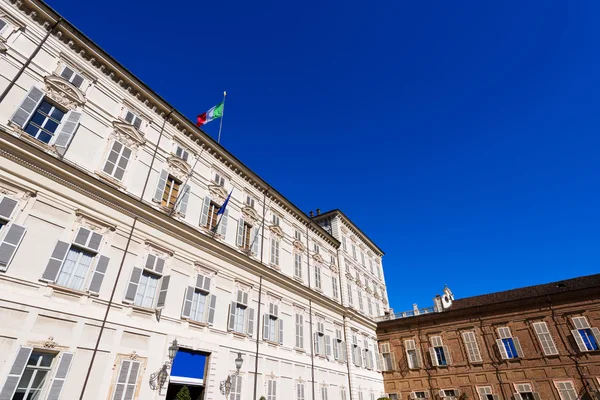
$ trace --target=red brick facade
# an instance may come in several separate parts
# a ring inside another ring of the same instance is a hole
[[[600,399],[600,350],[596,349],[600,343],[600,331],[593,328],[600,328],[600,275],[556,283],[456,301],[445,311],[379,322],[378,333],[380,351],[385,352],[389,343],[391,356],[384,355],[392,371],[383,372],[386,393],[403,400],[422,396],[434,400],[452,400],[452,392],[445,393],[446,398],[440,398],[440,390],[458,390],[455,395],[463,399],[486,400],[553,400]],[[414,340],[415,350],[420,352],[420,364],[409,368],[408,354],[413,344],[406,340]],[[434,345],[440,348],[432,355],[430,350]],[[492,396],[480,395],[479,391],[485,391]]]

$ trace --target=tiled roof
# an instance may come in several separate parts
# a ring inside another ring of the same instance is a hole
[[[600,292],[600,274],[596,274],[544,284],[526,287],[505,291],[470,297],[453,301],[452,305],[447,311],[490,305],[503,302],[520,300],[523,299],[569,292],[579,290],[598,287]]]

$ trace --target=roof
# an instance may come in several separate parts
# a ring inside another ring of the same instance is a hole
[[[477,296],[469,297],[462,299],[454,300],[452,306],[446,311],[451,311],[475,307],[480,307],[500,303],[520,300],[524,299],[558,294],[598,287],[600,288],[600,274],[595,274],[538,285],[525,287]]]
[[[344,219],[350,223],[355,230],[367,240],[372,247],[378,251],[383,255],[385,254],[383,250],[376,245],[353,221],[349,218],[339,209],[335,209],[322,213],[311,218],[314,220],[318,220],[322,218],[332,216],[336,214],[340,214]]]

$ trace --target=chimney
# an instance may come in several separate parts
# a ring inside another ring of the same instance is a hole
[[[317,216],[321,214],[320,208],[317,208],[316,211]]]
[[[312,210],[309,212],[309,215],[312,219],[314,216],[314,214]]]

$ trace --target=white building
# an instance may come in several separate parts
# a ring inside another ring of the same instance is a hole
[[[182,384],[190,387],[194,400],[222,398],[218,384],[236,370],[234,360],[240,352],[244,361],[238,376],[233,377],[230,400],[256,400],[263,395],[269,400],[374,400],[384,392],[373,320],[389,309],[381,265],[382,251],[343,214],[336,210],[311,218],[235,158],[43,2],[0,0],[0,321],[0,400],[27,399],[145,400],[171,399]],[[165,368],[174,338],[180,346],[172,368]],[[217,212],[231,192],[231,198],[219,224]]]

